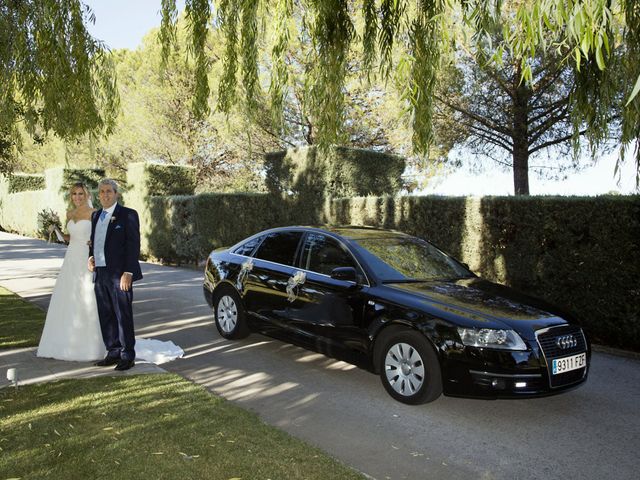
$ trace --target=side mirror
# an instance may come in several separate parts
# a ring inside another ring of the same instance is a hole
[[[355,268],[351,267],[339,267],[331,270],[331,278],[338,280],[356,282],[357,274]]]

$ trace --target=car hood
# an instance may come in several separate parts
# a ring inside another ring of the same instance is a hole
[[[386,283],[386,287],[408,294],[416,300],[421,309],[433,314],[456,321],[456,323],[493,328],[504,328],[504,325],[520,331],[525,325],[534,330],[554,325],[567,323],[566,316],[556,308],[541,300],[525,295],[507,287],[478,278],[466,278],[452,281],[437,281],[402,283]]]

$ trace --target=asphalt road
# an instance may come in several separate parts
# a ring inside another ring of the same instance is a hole
[[[442,397],[429,405],[405,406],[388,396],[377,377],[354,366],[256,334],[243,341],[230,342],[220,338],[212,322],[212,314],[203,298],[200,271],[143,264],[144,279],[134,286],[134,311],[137,335],[172,341],[185,349],[185,358],[163,365],[167,370],[181,375],[244,408],[256,412],[263,420],[319,447],[373,479],[638,479],[640,468],[640,360],[601,353],[593,354],[590,378],[585,386],[562,395],[538,399],[491,401]],[[0,284],[46,307],[65,248],[0,232]]]

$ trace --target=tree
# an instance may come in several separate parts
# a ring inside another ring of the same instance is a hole
[[[394,45],[402,45],[409,54],[401,68],[408,73],[402,98],[410,104],[414,150],[425,154],[433,142],[434,94],[443,51],[456,46],[456,39],[451,36],[455,22],[464,21],[477,36],[489,38],[491,26],[505,3],[515,4],[515,28],[504,36],[504,45],[495,52],[513,49],[512,57],[520,59],[522,79],[532,82],[532,60],[547,50],[562,46],[563,62],[575,62],[578,73],[575,94],[574,121],[584,122],[589,143],[597,146],[603,139],[598,127],[590,122],[593,104],[614,108],[621,119],[620,139],[623,154],[634,143],[640,185],[640,4],[637,0],[445,0],[359,0],[277,0],[273,6],[271,0],[221,0],[213,10],[209,0],[186,0],[190,51],[194,62],[193,111],[200,120],[209,113],[209,64],[205,48],[214,10],[217,14],[213,25],[225,35],[222,75],[218,87],[217,107],[226,114],[241,100],[251,116],[263,108],[260,73],[266,69],[271,76],[269,105],[274,119],[281,115],[287,80],[287,69],[284,57],[292,31],[283,27],[296,10],[303,20],[297,28],[305,33],[312,47],[313,62],[306,74],[308,104],[317,122],[319,143],[325,146],[339,137],[344,124],[344,91],[348,53],[354,43],[361,39],[363,69],[380,71],[387,80],[394,72]],[[43,135],[51,131],[63,138],[73,138],[88,132],[110,131],[119,103],[110,57],[102,46],[87,34],[83,23],[92,19],[89,9],[78,0],[0,0],[0,138],[0,161],[3,169],[9,168],[18,145],[17,124],[23,121],[31,135]],[[620,43],[622,77],[629,80],[622,88],[623,103],[605,93],[603,71],[611,67],[610,47]],[[163,21],[160,33],[165,66],[176,36],[176,0],[162,0]],[[270,61],[264,63],[258,53],[265,25],[271,23],[279,26]],[[355,34],[354,11],[359,10],[365,22],[362,35]],[[614,25],[622,25],[621,31],[614,30]],[[500,54],[491,60],[499,63]]]
[[[93,20],[90,10],[78,0],[0,0],[0,111],[0,174],[12,171],[21,144],[20,125],[37,141],[42,141],[50,131],[62,139],[74,139],[88,133],[95,136],[102,132],[108,133],[113,126],[119,102],[111,58],[105,47],[91,37],[86,30],[85,23]]]
[[[520,60],[519,72],[523,81],[533,82],[532,64],[549,49],[561,48],[560,62],[575,62],[577,73],[573,121],[586,124],[585,135],[591,145],[598,146],[603,139],[599,126],[590,121],[593,104],[617,109],[622,125],[619,135],[623,153],[634,141],[640,182],[640,27],[640,3],[635,0],[515,0],[511,2],[476,0],[419,0],[415,3],[399,0],[362,0],[359,4],[365,24],[362,40],[364,65],[366,69],[378,68],[388,78],[393,70],[393,46],[404,41],[411,58],[405,67],[410,72],[404,93],[412,112],[415,150],[424,153],[433,141],[433,96],[442,52],[457,41],[451,35],[456,21],[462,21],[472,29],[474,35],[490,40],[491,30],[505,3],[514,5],[514,28],[504,35],[503,43],[494,47],[497,54],[490,60],[499,64],[503,52],[510,49],[512,58]],[[344,89],[349,49],[356,39],[353,17],[357,5],[347,0],[278,0],[272,8],[271,2],[256,0],[223,0],[218,4],[216,24],[224,31],[226,42],[223,75],[217,106],[225,112],[238,101],[237,82],[244,86],[246,107],[254,108],[260,90],[258,78],[259,64],[257,52],[261,21],[268,14],[277,26],[285,25],[296,9],[300,8],[313,50],[313,67],[306,75],[309,84],[308,101],[320,128],[318,138],[322,144],[329,144],[339,137],[344,120]],[[271,104],[276,118],[281,111],[286,90],[287,72],[284,54],[291,35],[289,28],[279,28],[279,35],[273,50],[271,76]],[[208,0],[187,0],[186,5],[194,58],[203,58],[202,39],[206,37],[211,11]],[[616,42],[621,42],[623,77],[633,80],[623,86],[622,105],[606,93],[609,89],[595,88],[603,85],[602,72],[611,67],[610,47]],[[163,0],[163,24],[161,32],[165,58],[170,49],[175,13],[175,0]],[[196,79],[196,92],[204,91],[206,73],[200,70]],[[613,30],[614,23],[624,27],[618,32]]]
[[[515,28],[510,10],[505,10],[488,32],[491,42],[484,37],[466,36],[471,39],[470,46],[457,50],[454,64],[459,81],[439,84],[437,97],[443,108],[455,118],[454,124],[466,130],[464,145],[477,153],[483,154],[513,169],[515,195],[529,194],[529,181],[530,159],[535,158],[542,164],[542,153],[560,153],[547,165],[537,168],[551,168],[557,171],[578,167],[582,149],[578,138],[593,129],[598,136],[595,147],[608,137],[608,133],[619,126],[610,107],[614,99],[593,105],[587,121],[578,116],[572,116],[572,112],[579,111],[579,102],[584,101],[579,92],[579,73],[575,64],[561,61],[565,54],[559,38],[554,42],[558,47],[541,52],[526,62],[531,80],[523,79],[522,59],[514,56],[515,48],[504,40],[504,32],[512,32]],[[619,105],[624,99],[618,95],[619,77],[610,78],[616,68],[610,68],[599,72],[599,95],[601,99],[607,94],[616,97]],[[612,58],[618,54],[614,48],[607,55]],[[489,60],[501,55],[498,63]],[[591,148],[592,158],[599,149]],[[587,65],[582,68],[592,68],[596,65]],[[502,50],[506,43],[510,49]],[[546,36],[554,33],[546,30]]]

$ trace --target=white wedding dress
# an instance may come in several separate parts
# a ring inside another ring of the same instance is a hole
[[[91,220],[80,220],[77,222],[69,221],[67,228],[70,235],[70,242],[62,266],[55,284],[37,354],[40,357],[74,361],[92,361],[102,359],[107,353],[102,338],[92,276],[87,267],[88,255],[88,243],[91,232]],[[183,350],[172,342],[141,338],[136,340],[135,348],[137,360],[145,360],[157,364],[169,362],[184,355]]]
[[[91,230],[91,220],[80,220],[76,222],[70,220],[67,226],[70,237],[70,242],[55,284],[37,354],[41,357],[75,361],[91,361],[103,358],[106,352],[102,338],[91,272],[87,269],[88,246]]]

